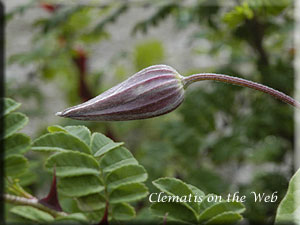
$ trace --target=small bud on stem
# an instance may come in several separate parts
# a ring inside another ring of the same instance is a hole
[[[155,65],[144,69],[134,75],[118,85],[108,90],[96,97],[84,103],[67,109],[61,112],[56,113],[57,116],[66,117],[82,120],[115,121],[119,121],[145,119],[154,117],[165,114],[174,110],[181,104],[184,98],[184,89],[194,82],[206,80],[213,80],[233,84],[258,90],[271,95],[295,107],[300,109],[300,103],[287,95],[264,85],[243,79],[226,75],[209,73],[197,74],[186,77],[181,76],[176,70],[169,66],[163,65]]]

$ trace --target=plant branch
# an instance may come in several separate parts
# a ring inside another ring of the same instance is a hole
[[[205,73],[201,74],[197,74],[186,77],[183,80],[184,86],[185,88],[189,85],[194,82],[205,80],[213,80],[232,84],[257,90],[268,94],[274,97],[279,99],[284,102],[289,104],[299,109],[300,109],[300,103],[294,99],[287,95],[281,92],[267,86],[254,82],[240,78],[221,74],[208,73]]]
[[[63,212],[59,212],[55,210],[49,208],[39,203],[37,198],[30,198],[30,199],[13,195],[9,194],[4,194],[3,196],[5,201],[12,204],[20,205],[31,206],[35,208],[39,209],[50,214],[54,217],[63,216],[67,216],[67,214]]]

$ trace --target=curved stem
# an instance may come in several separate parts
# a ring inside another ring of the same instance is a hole
[[[50,214],[54,217],[62,216],[66,216],[67,214],[63,212],[59,212],[55,210],[49,208],[39,203],[37,198],[30,198],[30,199],[22,197],[12,195],[8,194],[4,194],[4,200],[9,203],[19,205],[24,205],[31,206],[35,208],[39,209]]]
[[[287,95],[281,92],[267,86],[251,81],[236,77],[221,74],[209,73],[203,73],[201,74],[196,74],[186,77],[183,79],[183,83],[185,88],[192,83],[199,81],[206,80],[213,80],[227,83],[234,84],[239,86],[251,88],[268,94],[273,96],[274,97],[279,99],[284,102],[289,104],[299,109],[300,109],[300,103],[294,99]]]

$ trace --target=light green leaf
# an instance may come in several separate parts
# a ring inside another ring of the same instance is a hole
[[[110,143],[114,143],[113,142],[111,139],[100,133],[95,132],[95,134],[94,132],[91,138],[91,149],[93,154],[94,154],[99,150],[106,145]]]
[[[58,184],[58,188],[61,193],[67,196],[72,197],[78,197],[101,192],[104,188],[101,183],[100,179],[96,176],[92,175],[84,175],[86,176],[72,177],[60,178]]]
[[[77,221],[88,222],[88,220],[85,216],[84,214],[80,213],[71,213],[73,214],[69,214],[66,216],[60,216],[55,218],[55,220],[59,221],[72,220]]]
[[[129,202],[140,200],[148,195],[148,190],[146,186],[144,184],[140,183],[133,183],[135,184],[131,184],[123,185],[112,191],[109,197],[110,203],[114,203]]]
[[[68,152],[61,152],[53,155],[48,158],[46,162],[45,167],[51,170],[51,172],[53,167],[55,164],[56,170],[56,175],[59,177],[69,177],[73,176],[90,175],[99,175],[99,169],[100,169],[97,161],[91,156],[87,154],[79,152],[70,151]]]
[[[25,172],[28,166],[28,162],[26,158],[24,156],[20,155],[11,155],[7,157],[6,157],[4,162],[5,164],[5,172],[6,176],[11,176],[15,177],[20,175]]]
[[[240,214],[233,212],[224,212],[214,217],[205,223],[205,224],[209,225],[222,224],[233,224],[243,219],[243,218]]]
[[[5,147],[5,156],[8,156],[14,154],[24,154],[28,150],[30,145],[30,141],[31,141],[29,137],[25,135],[20,133],[16,133],[9,137],[4,141]]]
[[[14,112],[9,114],[4,117],[5,131],[4,138],[7,138],[15,133],[21,129],[27,124],[28,120],[28,118],[23,114],[18,112]]]
[[[219,201],[219,197],[217,195],[213,194],[209,194],[207,195],[203,198],[202,202],[200,202],[199,208],[200,212],[201,212],[214,205],[218,203]],[[213,199],[212,201],[209,199]]]
[[[67,134],[67,131],[62,126],[58,125],[54,125],[52,126],[48,126],[47,129],[49,133],[62,132],[66,132]]]
[[[121,142],[113,142],[111,143],[110,143],[104,146],[95,153],[94,156],[97,157],[101,156],[106,153],[123,145],[125,143]]]
[[[20,107],[21,105],[21,104],[16,102],[13,100],[9,98],[4,98],[4,110],[5,108],[3,115],[6,115],[14,111]]]
[[[112,171],[123,166],[128,165],[138,165],[138,164],[137,160],[133,157],[130,151],[123,147],[121,147],[113,150],[105,154],[100,161],[100,167],[103,171],[105,173],[111,172]]]
[[[50,222],[54,220],[54,218],[49,214],[45,212],[38,209],[34,208],[30,206],[16,206],[9,210],[13,213],[30,220],[38,222]]]
[[[60,132],[55,132],[57,133],[52,133],[46,134],[40,137],[34,141],[32,146],[32,150],[37,151],[78,151],[90,154],[90,150],[88,146],[82,141],[76,137],[72,135],[66,133]]]
[[[275,221],[276,224],[284,224],[289,223],[296,224],[300,224],[300,172],[300,168],[293,176],[290,181],[288,189],[286,194],[282,201],[281,201],[277,210]]]
[[[217,203],[210,207],[206,209],[201,213],[199,217],[199,221],[202,222],[207,221],[218,215],[223,214],[221,213],[228,212],[241,213],[245,211],[245,208],[243,204],[239,202],[224,202],[226,201]]]
[[[142,166],[138,165],[127,165],[129,166],[124,166],[117,169],[109,173],[106,178],[106,182],[108,187],[108,190],[111,191],[122,185],[134,183],[143,182],[147,180],[147,174],[145,170]]]
[[[91,133],[89,129],[87,127],[83,126],[67,126],[63,128],[69,133],[77,137],[83,141],[89,146],[90,146],[91,138]]]
[[[88,212],[98,210],[105,208],[106,202],[106,200],[104,196],[98,193],[94,194],[93,194],[77,198],[76,199],[77,204],[79,209],[85,212]]]
[[[190,187],[185,183],[178,179],[172,178],[161,178],[152,182],[154,186],[155,186],[160,190],[165,193],[169,195],[181,197],[182,195],[183,197],[185,196],[193,198],[194,194]],[[194,211],[194,212],[196,216],[199,210],[199,204],[198,206],[197,202],[193,201],[189,202],[187,200],[186,202],[182,202],[183,205],[185,205]]]
[[[156,202],[151,205],[151,209],[152,213],[160,217],[166,218],[168,222],[168,220],[173,220],[182,222],[186,223],[190,223],[194,224],[197,223],[197,219],[193,211],[189,208],[180,203],[172,202]]]
[[[117,204],[114,204],[112,208],[112,217],[117,220],[129,220],[134,218],[136,214],[135,211],[135,209],[130,205],[126,203],[121,203]]]

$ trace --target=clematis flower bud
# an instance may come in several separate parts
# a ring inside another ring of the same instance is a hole
[[[184,98],[183,78],[176,70],[169,66],[163,65],[155,65],[144,69],[129,78],[123,82],[108,90],[96,97],[86,102],[57,113],[56,115],[64,117],[68,117],[73,119],[86,120],[117,121],[133,120],[150,118],[165,114],[177,108],[182,102]]]
[[[169,66],[163,65],[155,65],[144,69],[118,85],[110,89],[96,97],[84,103],[67,109],[62,112],[58,112],[56,115],[75,119],[84,120],[120,121],[129,120],[145,119],[165,114],[177,108],[182,102],[184,98],[184,89],[194,82],[208,80],[212,80],[246,87],[266,93],[288,104],[300,109],[300,103],[286,94],[261,84],[240,78],[222,74],[206,73],[196,74],[185,77],[181,76],[176,70]]]

